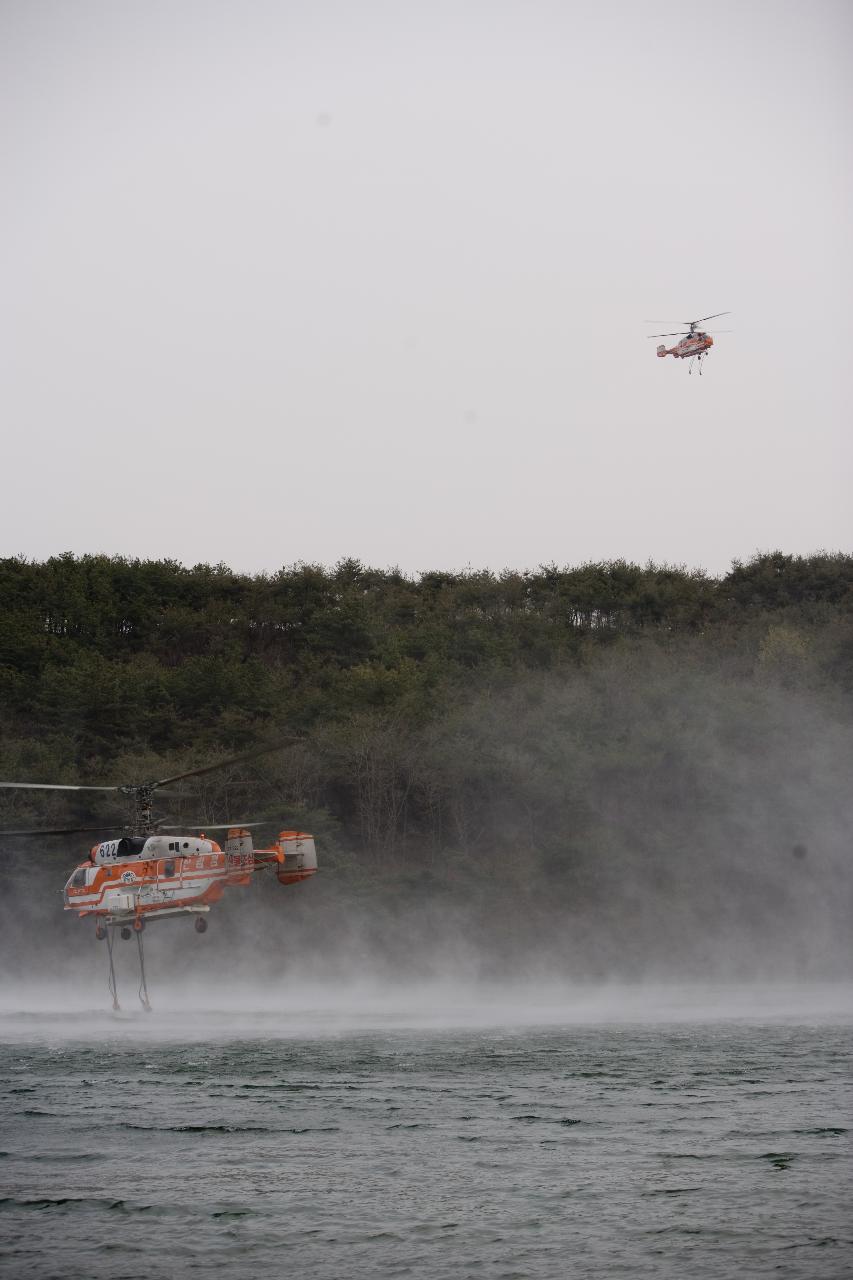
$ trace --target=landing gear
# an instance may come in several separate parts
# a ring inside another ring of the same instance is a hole
[[[121,928],[120,932],[122,940],[129,940],[132,936],[132,930],[127,926]]]
[[[198,916],[195,921],[194,926],[196,932],[201,934],[206,933],[208,926],[207,920],[202,916]]]
[[[95,936],[97,940],[102,941],[107,938],[108,930],[104,925],[98,922],[95,927]]]
[[[133,929],[138,933],[144,930],[145,926],[145,921],[143,917],[137,916],[134,920],[133,925]]]

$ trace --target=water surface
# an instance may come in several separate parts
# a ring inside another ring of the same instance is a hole
[[[0,1243],[3,1271],[10,1276],[124,1280],[217,1273],[229,1277],[515,1277],[708,1276],[840,1277],[853,1275],[849,1069],[851,1028],[845,991],[680,992],[557,991],[512,1000],[498,994],[352,992],[223,1002],[115,1016],[93,1007],[50,1008],[49,997],[0,1009]]]

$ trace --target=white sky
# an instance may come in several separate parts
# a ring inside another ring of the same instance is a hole
[[[851,398],[853,8],[847,2],[573,3],[568,0],[311,0],[5,0],[0,11],[2,476],[0,553],[43,557],[63,549],[216,562],[251,571],[348,556],[403,569],[524,566],[617,557],[702,565],[714,573],[757,550],[853,549]],[[657,359],[646,318],[690,318],[731,308],[700,380],[678,361]]]

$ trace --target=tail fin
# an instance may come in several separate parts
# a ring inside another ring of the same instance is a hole
[[[659,344],[657,348],[657,353],[658,357],[664,357],[667,353],[667,349],[664,344]]]
[[[313,837],[303,832],[285,831],[280,833],[277,843],[278,849],[283,856],[283,861],[277,869],[277,878],[280,884],[291,884],[308,878],[316,872],[318,864]]]

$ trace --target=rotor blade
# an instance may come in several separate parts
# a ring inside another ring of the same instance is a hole
[[[121,788],[114,786],[92,786],[72,784],[47,784],[24,782],[0,782],[0,788],[29,789],[45,789],[75,791],[117,791]]]
[[[184,772],[161,779],[150,784],[151,788],[158,788],[169,783],[175,782],[185,778],[199,776],[231,765],[254,759],[259,756],[274,752],[294,743],[305,741],[304,736],[293,735],[275,744],[266,746],[244,754],[224,759],[213,764]]]
[[[655,338],[675,336],[682,336],[688,331],[678,331],[680,332],[660,334],[647,335],[647,338],[651,339]]]
[[[105,823],[97,827],[88,827],[53,829],[0,830],[0,838],[7,837],[38,836],[49,836],[68,835],[86,833],[95,833],[116,830],[116,824]]]
[[[721,313],[717,313],[695,320],[686,320],[672,321],[664,320],[646,321],[643,323],[682,323],[688,326],[694,326],[699,324],[706,320],[714,318],[718,318],[723,315],[733,314],[729,311]]]
[[[23,782],[0,782],[0,788],[15,789],[44,789],[74,791],[101,791],[124,792],[129,789],[122,786],[95,786],[72,784],[47,784]],[[186,799],[194,797],[194,793],[179,792],[160,792],[162,796],[178,797]],[[131,787],[131,793],[135,788]]]
[[[204,823],[194,824],[190,823],[178,824],[157,824],[158,829],[172,831],[201,831],[205,832],[219,830],[225,830],[274,825],[274,820],[260,820],[248,822],[235,822],[211,824]]]

